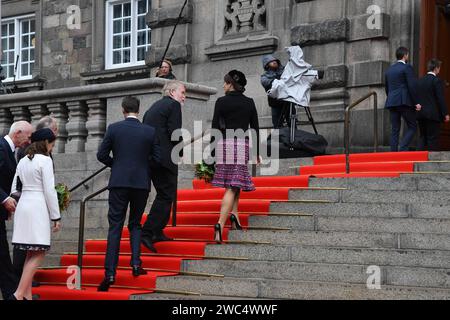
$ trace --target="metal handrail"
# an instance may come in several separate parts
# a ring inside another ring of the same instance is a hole
[[[104,166],[104,167],[100,169],[91,175],[75,186],[70,189],[69,192],[71,192],[71,193],[75,191],[79,188],[84,185],[86,189],[88,188],[85,184],[107,169],[108,167],[109,166]]]
[[[378,94],[374,91],[356,101],[346,108],[345,113],[345,124],[344,141],[345,145],[346,165],[346,173],[349,174],[350,172],[350,114],[353,109],[363,102],[368,99],[372,96],[374,96],[374,153],[378,152]]]
[[[80,204],[80,210],[79,227],[78,250],[78,262],[77,262],[79,270],[79,281],[80,287],[76,289],[81,290],[81,283],[83,259],[84,237],[85,220],[86,204],[87,202],[100,194],[108,190],[108,187],[105,187],[100,190],[93,193],[83,198],[83,199]]]

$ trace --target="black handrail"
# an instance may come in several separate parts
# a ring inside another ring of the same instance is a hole
[[[80,274],[79,281],[80,279],[80,286],[79,290],[81,290],[81,286],[82,282],[81,280],[82,276],[83,256],[84,240],[85,216],[86,208],[86,203],[93,198],[102,193],[108,190],[108,187],[104,187],[104,188],[89,195],[84,198],[83,199],[80,204],[80,210],[79,227],[78,250],[78,266]]]
[[[104,166],[104,167],[100,169],[91,175],[75,186],[70,189],[69,192],[71,192],[71,193],[75,191],[79,188],[84,185],[86,189],[88,188],[85,184],[97,176],[108,168],[108,166]]]
[[[374,96],[374,153],[378,152],[378,94],[374,91],[356,101],[346,108],[345,113],[344,143],[345,143],[346,167],[346,173],[349,174],[350,172],[350,114],[351,110],[372,96]]]

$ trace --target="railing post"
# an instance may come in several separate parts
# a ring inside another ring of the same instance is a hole
[[[85,214],[86,198],[85,198],[81,201],[80,206],[79,231],[78,246],[78,253],[77,262],[79,274],[79,282],[77,285],[77,290],[81,290],[82,288],[82,276],[83,258],[84,238],[85,218]]]
[[[377,153],[378,151],[378,96],[376,92],[374,92],[374,141],[374,152]]]
[[[345,112],[345,121],[344,125],[345,129],[344,136],[345,151],[346,161],[346,174],[350,174],[350,131],[349,133],[350,127],[350,107],[348,107]]]

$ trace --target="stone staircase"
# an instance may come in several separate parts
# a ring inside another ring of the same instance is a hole
[[[183,271],[219,274],[224,278],[183,276],[158,278],[156,288],[194,292],[200,294],[191,296],[156,294],[135,297],[135,299],[265,299],[450,299],[450,153],[433,153],[430,163],[419,163],[415,165],[415,174],[404,174],[399,178],[363,179],[311,179],[309,190],[290,190],[289,202],[272,203],[270,217],[250,217],[250,226],[260,228],[277,227],[291,229],[274,231],[253,229],[245,231],[231,231],[229,238],[233,243],[207,246],[206,257],[235,257],[235,261],[211,259],[184,262]],[[381,280],[381,289],[368,289],[367,282],[372,273],[368,271],[369,266],[379,266]]]

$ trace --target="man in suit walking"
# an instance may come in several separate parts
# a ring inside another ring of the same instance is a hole
[[[446,104],[444,94],[444,84],[442,80],[438,78],[441,68],[442,62],[436,59],[433,59],[428,62],[428,74],[419,80],[418,88],[420,105],[422,105],[422,111],[419,113],[418,120],[420,132],[419,150],[439,151],[439,139],[441,127],[441,122],[450,122],[450,116]]]
[[[407,124],[407,131],[400,143],[400,151],[408,151],[411,142],[417,130],[417,111],[420,111],[421,106],[418,102],[417,93],[417,85],[412,66],[408,64],[409,56],[409,50],[401,46],[396,52],[396,56],[398,61],[387,70],[385,76],[387,100],[386,107],[390,112],[392,129],[391,138],[391,151],[396,152],[399,150],[399,140],[401,124],[402,117]]]
[[[149,164],[152,156],[158,161],[158,147],[155,143],[155,129],[140,122],[138,118],[140,104],[139,100],[133,97],[125,97],[122,103],[123,113],[126,120],[110,125],[97,154],[98,161],[112,168],[109,183],[109,210],[108,214],[109,226],[107,247],[105,263],[105,277],[97,291],[108,291],[110,286],[115,283],[116,270],[118,263],[121,237],[128,207],[130,205],[129,222],[128,227],[130,234],[130,241],[132,253],[131,261],[132,273],[135,277],[148,273],[142,267],[140,246],[141,242],[141,220],[146,206],[151,185],[150,180],[151,173]],[[109,156],[112,151],[113,157]]]
[[[14,269],[11,260],[7,238],[6,226],[5,221],[9,219],[14,212],[17,204],[16,200],[10,197],[11,189],[17,165],[17,159],[16,149],[25,147],[30,144],[30,140],[33,129],[30,123],[23,121],[13,123],[7,136],[0,138],[0,228],[0,289],[4,299],[8,298],[14,293],[17,288],[18,283],[18,279],[14,272]]]
[[[160,164],[152,163],[152,181],[157,193],[157,194],[143,229],[142,241],[143,245],[153,252],[157,252],[153,244],[162,241],[170,241],[171,239],[164,235],[163,230],[166,226],[170,218],[170,213],[177,191],[178,165],[173,162],[171,158],[172,151],[178,142],[172,141],[172,133],[182,127],[182,113],[181,108],[185,101],[186,97],[186,88],[180,81],[171,81],[164,86],[163,91],[163,98],[152,105],[152,106],[145,114],[143,122],[155,128],[157,133],[161,149],[161,160]]]

